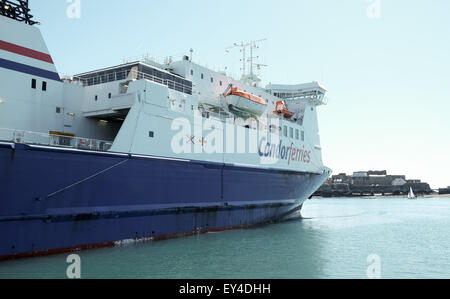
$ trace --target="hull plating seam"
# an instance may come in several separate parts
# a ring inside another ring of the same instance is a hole
[[[292,202],[286,203],[278,203],[257,204],[240,206],[232,205],[201,207],[185,207],[166,209],[138,210],[134,210],[115,212],[102,212],[94,211],[89,213],[71,214],[54,214],[32,215],[8,216],[0,217],[0,222],[29,221],[39,220],[47,223],[62,222],[68,222],[86,220],[113,219],[121,218],[138,217],[165,215],[173,214],[176,215],[187,213],[206,213],[224,211],[245,210],[259,208],[273,208],[287,206],[292,206]]]

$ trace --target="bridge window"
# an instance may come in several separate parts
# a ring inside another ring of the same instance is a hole
[[[284,137],[288,137],[288,133],[287,126],[284,126],[283,131],[283,133]]]
[[[84,86],[90,86],[108,82],[123,80],[127,79],[132,80],[140,80],[144,79],[165,85],[169,88],[188,94],[192,94],[192,81],[188,80],[173,73],[162,70],[147,65],[139,64],[134,65],[124,66],[103,71],[93,72],[86,74],[79,75],[74,77],[82,82]],[[128,81],[123,85],[121,85],[121,92],[125,93],[128,86]],[[191,74],[193,74],[193,70],[191,70]]]
[[[32,89],[36,89],[37,82],[36,79],[32,79],[31,87]]]
[[[292,140],[294,137],[294,130],[295,129],[291,128],[289,130],[289,136]]]

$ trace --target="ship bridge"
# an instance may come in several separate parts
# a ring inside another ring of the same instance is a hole
[[[135,98],[133,94],[128,93],[128,87],[130,82],[138,80],[146,80],[167,86],[168,88],[185,94],[192,95],[192,81],[184,78],[168,70],[143,62],[139,61],[120,65],[113,67],[76,75],[69,80],[82,85],[85,89],[85,96],[87,100],[84,106],[83,111],[85,117],[106,119],[115,118],[123,118],[128,112],[135,102]],[[99,93],[106,94],[105,100],[99,98]]]
[[[266,87],[267,92],[279,98],[291,103],[296,102],[307,102],[314,106],[325,105],[327,104],[325,95],[327,91],[324,86],[317,82],[313,82],[309,83],[293,85],[285,85],[271,84]]]

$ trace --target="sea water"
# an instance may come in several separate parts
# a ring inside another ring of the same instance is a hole
[[[279,223],[248,229],[198,235],[184,238],[85,251],[74,253],[79,256],[79,273],[82,278],[147,278],[214,279],[343,278],[450,278],[450,198],[420,198],[414,201],[403,198],[336,198],[309,200],[304,206],[302,220]],[[72,261],[67,262],[68,254],[0,262],[0,278],[65,278]]]

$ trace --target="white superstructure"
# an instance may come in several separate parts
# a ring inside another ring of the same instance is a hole
[[[57,78],[43,78],[32,73],[13,72],[9,69],[0,68],[0,139],[19,142],[57,145],[183,159],[188,159],[263,167],[270,167],[304,172],[321,173],[329,170],[323,167],[317,115],[317,107],[325,103],[326,88],[316,82],[298,85],[270,85],[265,88],[258,87],[247,79],[245,83],[194,63],[186,56],[181,60],[162,65],[148,62],[137,61],[69,77]],[[50,57],[46,62],[0,49],[0,58],[44,71],[46,75],[57,72],[38,29],[32,26],[25,27],[28,33],[18,36],[7,34],[17,31],[22,24],[10,19],[0,16],[1,37],[5,42],[23,47],[27,45],[42,45],[32,50]],[[238,96],[232,95],[227,98],[225,94],[232,87],[249,96],[240,101]],[[286,110],[281,112],[279,104]],[[259,103],[253,101],[258,98]]]

